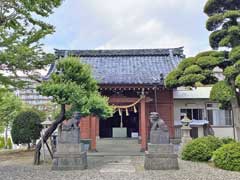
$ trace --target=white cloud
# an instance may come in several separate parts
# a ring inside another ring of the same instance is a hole
[[[48,44],[51,47],[58,46],[55,48],[62,47],[76,49],[90,49],[103,48],[107,49],[118,48],[163,48],[184,46],[186,55],[192,55],[201,50],[204,50],[208,48],[208,34],[204,27],[205,25],[206,16],[202,12],[203,6],[206,1],[186,0],[120,0],[122,1],[106,0],[102,1],[98,0],[90,0],[86,1],[80,0],[73,0],[69,1],[64,1],[62,7],[56,10],[56,13],[49,22],[53,22],[57,28],[57,33],[53,36]]]
[[[152,19],[145,22],[146,23],[138,24],[137,26],[134,24],[129,27],[127,31],[127,32],[122,29],[119,30],[113,38],[99,47],[98,48],[98,49],[125,48],[157,48],[178,47],[185,45],[183,44],[189,42],[189,39],[183,37],[179,37],[175,34],[172,32],[168,32],[161,23],[161,22],[154,20],[156,19]]]

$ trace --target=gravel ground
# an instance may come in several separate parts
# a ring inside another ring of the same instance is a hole
[[[76,180],[88,180],[92,179],[103,180],[117,180],[121,179],[132,180],[142,180],[140,179],[149,180],[147,179],[156,180],[206,180],[240,180],[240,173],[221,170],[216,168],[212,167],[205,163],[196,163],[179,160],[180,170],[162,171],[144,171],[143,164],[143,157],[108,157],[104,158],[100,157],[91,157],[88,159],[89,165],[89,169],[82,171],[50,171],[51,168],[50,164],[35,166],[31,165],[32,161],[29,155],[29,158],[19,157],[15,159],[5,160],[0,161],[0,179],[3,180]]]

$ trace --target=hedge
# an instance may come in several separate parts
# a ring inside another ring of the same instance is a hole
[[[214,151],[220,147],[221,147],[223,143],[222,142],[219,138],[212,136],[207,136],[205,137],[201,137],[193,140],[186,145],[183,149],[181,156],[183,160],[198,161],[206,161],[210,160],[212,156]]]
[[[213,161],[216,167],[227,170],[236,171],[240,171],[240,143],[229,143],[231,144],[226,144],[224,145],[220,148],[216,150],[213,154]]]

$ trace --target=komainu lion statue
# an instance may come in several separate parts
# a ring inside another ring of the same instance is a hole
[[[164,131],[168,131],[168,128],[164,121],[160,118],[158,113],[156,112],[151,112],[150,115],[150,121],[152,125],[151,130],[152,131],[160,130]]]
[[[72,118],[67,121],[63,122],[62,125],[62,130],[65,131],[70,131],[70,130],[78,128],[80,116],[80,113],[78,112],[74,112]]]

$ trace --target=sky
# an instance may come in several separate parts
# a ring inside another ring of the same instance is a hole
[[[206,0],[64,0],[62,5],[58,8],[54,10],[54,12],[46,21],[55,26],[55,33],[46,37],[43,41],[45,50],[52,53],[54,48],[59,49],[121,49],[164,48],[171,48],[184,46],[184,53],[188,56],[194,56],[198,52],[210,49],[208,41],[209,32],[205,28],[205,24],[207,17],[203,12],[203,8]]]

